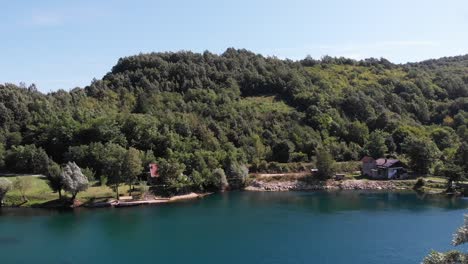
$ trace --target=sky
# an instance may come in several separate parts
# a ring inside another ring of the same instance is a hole
[[[468,0],[320,0],[240,0],[230,1],[208,0],[173,0],[169,1],[149,0],[0,0],[1,15],[0,30],[0,83],[35,83],[40,91],[48,92],[60,89],[68,90],[89,85],[93,78],[102,78],[120,58],[140,53],[188,50],[199,52],[207,50],[220,54],[230,47],[243,48],[268,56],[276,56],[280,58],[301,59],[309,55],[318,59],[325,55],[350,57],[356,59],[371,57],[384,57],[395,63],[411,62],[440,57],[468,54]]]

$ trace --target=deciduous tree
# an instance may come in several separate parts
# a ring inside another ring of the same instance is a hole
[[[0,208],[3,204],[3,200],[8,191],[10,191],[12,187],[12,185],[11,181],[5,178],[0,178]]]
[[[62,172],[60,167],[57,163],[53,162],[48,166],[48,171],[46,175],[48,182],[49,187],[53,190],[53,191],[58,193],[60,200],[62,197],[62,193],[61,193],[64,186],[63,185],[63,180],[61,175],[61,171]]]
[[[317,174],[318,178],[323,180],[328,179],[334,176],[335,170],[335,160],[334,160],[332,155],[326,149],[322,148],[317,151],[316,156],[316,166],[318,170]]]
[[[72,194],[71,200],[74,201],[78,193],[84,191],[88,188],[89,184],[87,177],[82,173],[80,168],[73,162],[69,162],[63,167],[62,171],[61,176],[64,188],[64,190]]]
[[[124,177],[130,188],[129,190],[131,195],[132,187],[132,185],[137,182],[138,178],[138,176],[142,173],[143,169],[141,158],[140,159],[141,153],[137,149],[130,147],[127,151],[124,158],[123,165],[123,173]]]

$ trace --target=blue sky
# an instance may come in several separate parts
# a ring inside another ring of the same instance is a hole
[[[27,0],[0,0],[2,15],[0,26],[0,82],[35,84],[43,92],[87,86],[93,78],[100,78],[110,70],[120,57],[137,54],[141,52],[190,50],[200,52],[207,50],[220,54],[229,47],[244,48],[266,55],[274,55],[282,58],[301,59],[308,54],[318,59],[324,55],[343,56],[359,59],[369,57],[384,57],[397,63],[464,54],[468,54],[468,1],[464,0],[404,0],[332,0],[322,1],[306,0],[270,1],[240,0],[225,2],[210,0],[185,1],[181,0],[162,1],[154,0],[83,0],[79,1]]]

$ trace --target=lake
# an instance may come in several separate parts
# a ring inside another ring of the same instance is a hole
[[[62,264],[81,263],[232,263],[384,263],[420,263],[424,256],[432,249],[443,251],[455,248],[450,245],[452,234],[463,222],[463,214],[467,212],[468,200],[422,197],[413,193],[364,192],[343,191],[339,192],[295,192],[273,193],[234,192],[209,196],[199,200],[153,206],[107,209],[82,209],[64,212],[39,209],[0,209],[0,249],[1,263],[58,263]],[[466,251],[467,247],[457,247]]]

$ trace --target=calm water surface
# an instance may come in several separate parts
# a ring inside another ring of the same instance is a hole
[[[334,193],[261,193],[235,192],[210,196],[200,200],[175,204],[115,209],[76,210],[72,212],[61,212],[36,209],[1,209],[0,214],[0,263],[101,263],[185,263],[256,263],[384,263],[419,263],[431,249],[444,250],[453,249],[450,245],[451,235],[462,222],[468,207],[468,200],[423,198],[411,193],[338,192]]]

